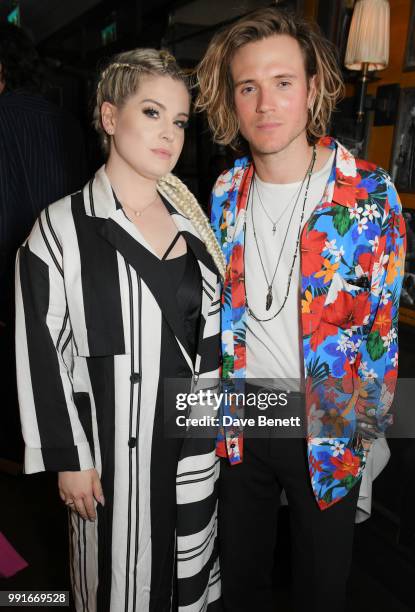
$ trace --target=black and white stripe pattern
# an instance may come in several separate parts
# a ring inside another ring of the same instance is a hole
[[[195,380],[218,379],[220,278],[204,245],[189,221],[165,197],[166,207],[197,259],[202,277],[203,291],[200,333],[195,364],[187,352],[182,321],[172,306],[169,294],[157,278],[155,256],[115,201],[103,167],[82,191],[67,197],[43,211],[29,237],[18,253],[16,301],[17,323],[16,349],[19,399],[25,444],[25,472],[83,470],[95,467],[100,475],[106,501],[105,507],[98,506],[96,523],[86,523],[70,512],[71,573],[77,611],[156,611],[154,575],[156,571],[154,517],[155,476],[167,462],[160,439],[160,425],[156,425],[162,382],[163,325],[168,325]],[[172,479],[177,507],[176,537],[178,609],[183,612],[214,611],[221,594],[216,546],[217,479],[219,470],[213,440],[199,440],[188,437],[181,445],[177,463],[177,486]],[[174,585],[173,574],[168,583]]]

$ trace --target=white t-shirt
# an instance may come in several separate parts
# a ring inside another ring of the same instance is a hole
[[[246,221],[245,252],[245,273],[247,297],[249,306],[260,319],[271,317],[281,305],[287,290],[287,284],[297,242],[298,231],[307,181],[305,181],[298,199],[289,228],[289,221],[301,183],[279,184],[262,182],[256,175],[249,199]],[[253,379],[292,379],[286,383],[288,388],[300,389],[299,381],[303,378],[302,338],[300,332],[301,311],[300,304],[300,253],[297,253],[287,300],[280,314],[269,322],[259,322],[247,313],[247,331],[246,338],[247,360],[246,377]],[[312,174],[304,214],[302,228],[321,199],[331,171],[334,157],[334,151],[322,169]],[[288,233],[273,285],[273,300],[271,308],[266,310],[267,283],[264,276],[252,228],[252,211],[254,216],[255,231],[268,280],[271,280],[288,227]],[[273,225],[262,208],[264,207],[273,221],[280,219],[273,235]]]

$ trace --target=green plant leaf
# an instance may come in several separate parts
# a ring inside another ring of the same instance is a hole
[[[223,378],[227,378],[229,377],[229,373],[233,370],[234,362],[234,357],[231,355],[226,355],[226,353],[223,357],[222,368],[222,376]]]
[[[386,351],[387,350],[384,346],[383,341],[378,331],[372,332],[368,335],[367,342],[367,350],[372,360],[376,361],[381,358]]]
[[[340,236],[344,236],[349,230],[353,223],[353,219],[350,218],[349,209],[344,206],[337,205],[334,210],[334,215],[333,224]]]

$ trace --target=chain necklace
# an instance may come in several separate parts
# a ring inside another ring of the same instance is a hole
[[[274,237],[275,235],[277,226],[280,221],[294,200],[295,200],[294,208],[296,206],[304,181],[301,184],[299,190],[296,195],[295,191],[293,196],[276,221],[273,220],[266,209],[262,201],[258,187],[258,183],[255,177],[255,189],[261,206],[265,214],[273,226],[272,231]]]
[[[136,210],[129,206],[130,205],[125,204],[123,205],[131,211],[133,212],[133,213],[136,217],[140,217],[150,206],[156,202],[159,196],[158,192],[156,196],[149,204],[147,204],[143,209],[139,210]]]
[[[273,316],[264,319],[258,318],[249,305],[245,286],[245,293],[247,310],[249,315],[259,322],[266,322],[275,318],[283,309],[288,298],[293,271],[298,252],[298,248],[300,240],[301,230],[307,200],[311,177],[316,159],[316,147],[314,144],[311,161],[302,182],[298,193],[297,198],[291,213],[287,229],[280,252],[274,273],[269,283],[265,268],[260,250],[255,228],[253,217],[253,196],[251,196],[251,215],[254,237],[263,273],[267,284],[266,307],[267,312],[271,308],[273,301],[272,288],[283,250],[287,239],[289,227],[304,184],[306,183],[305,194],[301,213],[295,249],[290,271],[288,277],[287,288],[286,293],[281,306]],[[246,221],[244,225],[245,241],[246,239]],[[248,204],[249,202],[249,193],[248,195]]]

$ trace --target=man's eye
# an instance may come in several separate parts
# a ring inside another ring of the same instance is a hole
[[[282,81],[278,83],[281,88],[286,88],[290,86],[292,84],[288,81]]]
[[[252,92],[255,88],[252,86],[248,86],[241,89],[241,93],[244,94],[248,94]]]
[[[147,116],[152,118],[156,118],[159,117],[159,112],[157,109],[153,108],[145,108],[143,111],[143,113]]]

